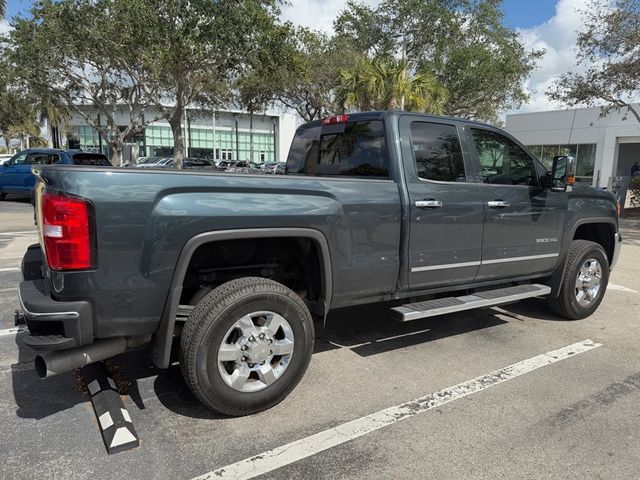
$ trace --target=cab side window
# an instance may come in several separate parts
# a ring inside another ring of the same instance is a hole
[[[7,164],[12,165],[21,165],[25,164],[25,160],[27,159],[27,154],[25,153],[23,154],[22,154],[12,158],[11,160],[7,162]]]
[[[539,183],[533,159],[521,148],[509,138],[492,131],[475,128],[471,128],[472,134],[481,168],[481,177],[485,183],[512,185],[535,186]]]
[[[34,154],[29,154],[29,155],[24,163],[26,165],[37,165],[48,164],[47,160],[49,156],[48,154],[44,153],[32,153]]]
[[[412,148],[417,173],[419,178],[429,180],[456,182],[466,182],[462,151],[456,128],[452,125],[424,122],[413,122],[410,127]]]
[[[48,154],[46,157],[46,159],[45,164],[49,165],[58,163],[60,160],[60,158],[58,154]]]

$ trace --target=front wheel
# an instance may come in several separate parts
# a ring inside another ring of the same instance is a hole
[[[552,311],[568,319],[581,319],[593,314],[602,301],[608,284],[609,274],[609,264],[606,254],[601,246],[594,242],[583,240],[573,240],[569,250],[566,268],[562,282],[559,297],[548,299],[548,304]]]
[[[237,416],[252,414],[272,407],[284,399],[300,381],[309,363],[313,349],[314,331],[312,317],[302,299],[291,290],[275,281],[254,277],[247,277],[228,282],[214,289],[199,302],[190,315],[182,332],[180,358],[181,369],[185,380],[198,399],[209,408],[228,415]]]

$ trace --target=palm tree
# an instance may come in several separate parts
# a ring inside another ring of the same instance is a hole
[[[20,139],[20,148],[23,149],[26,143],[26,148],[35,147],[42,147],[47,145],[47,141],[40,136],[40,124],[33,118],[29,118],[21,122],[14,125],[12,125],[3,132],[3,136],[5,137],[5,141],[8,146],[10,139]]]
[[[0,0],[0,18],[4,18],[6,15],[7,11],[7,7],[6,0]]]
[[[361,58],[353,69],[341,71],[340,86],[337,94],[338,100],[346,109],[364,111],[375,109],[383,110],[396,109],[401,109],[404,103],[404,109],[434,114],[443,114],[448,95],[446,89],[431,75],[425,72],[409,75],[408,61],[395,59],[375,59]]]

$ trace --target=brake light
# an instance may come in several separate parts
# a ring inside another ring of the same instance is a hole
[[[348,115],[342,114],[343,115],[338,115],[330,117],[323,118],[321,121],[321,125],[328,125],[333,124],[344,123],[348,121]]]
[[[575,184],[575,176],[571,175],[568,175],[566,181],[567,185],[572,186]]]
[[[44,248],[48,266],[53,270],[86,270],[94,267],[94,239],[92,221],[92,205],[87,201],[82,199],[59,194],[45,193],[42,197],[42,232],[44,240]]]
[[[620,217],[622,212],[622,208],[621,203],[618,199],[616,202],[616,213],[618,217]]]

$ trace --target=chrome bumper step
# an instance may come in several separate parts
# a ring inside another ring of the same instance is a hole
[[[517,301],[528,298],[547,295],[551,292],[551,288],[545,285],[537,284],[526,284],[516,286],[484,291],[458,297],[449,297],[414,303],[392,308],[397,320],[403,322],[478,308],[489,307]]]

